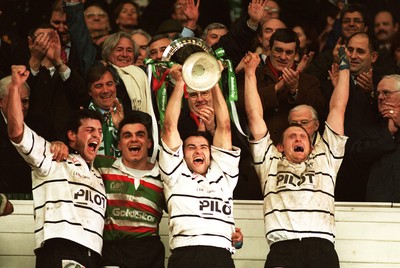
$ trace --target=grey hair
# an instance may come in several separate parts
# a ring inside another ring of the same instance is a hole
[[[382,80],[385,79],[391,79],[395,80],[395,86],[396,90],[400,90],[400,75],[398,74],[393,74],[389,75],[385,75],[382,79]]]
[[[107,62],[113,50],[117,45],[119,41],[123,38],[127,38],[131,42],[134,49],[134,54],[135,58],[134,61],[135,63],[139,50],[138,46],[131,38],[131,34],[124,32],[121,31],[110,35],[104,42],[102,48],[102,59]]]
[[[206,37],[209,31],[217,29],[224,29],[228,31],[227,27],[223,24],[221,23],[217,23],[217,22],[215,23],[211,23],[206,26],[201,36],[201,39],[205,40]]]
[[[146,37],[148,41],[148,43],[151,39],[152,38],[150,34],[147,32],[141,29],[136,29],[131,32],[131,36],[136,34],[140,34]]]
[[[11,76],[7,76],[0,80],[0,99],[2,99],[7,96],[9,95],[9,85],[11,84],[11,80],[12,80]],[[30,92],[30,88],[28,84],[25,81],[23,85],[24,85],[28,91],[29,92]]]
[[[296,106],[289,111],[288,120],[289,123],[290,121],[290,116],[292,112],[297,112],[303,109],[305,109],[309,110],[312,114],[312,118],[316,120],[320,120],[318,118],[318,114],[317,112],[312,106],[304,104],[301,104]]]

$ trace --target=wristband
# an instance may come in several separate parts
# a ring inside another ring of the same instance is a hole
[[[237,241],[239,242],[235,242],[234,245],[235,249],[239,249],[242,248],[243,244],[243,241]]]

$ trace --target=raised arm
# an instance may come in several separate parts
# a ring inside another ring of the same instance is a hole
[[[7,114],[7,125],[9,138],[15,143],[20,143],[22,139],[23,135],[24,127],[24,119],[22,106],[21,102],[19,89],[20,89],[27,79],[29,75],[29,72],[24,65],[12,65],[12,78],[11,82],[9,86],[9,92]]]
[[[264,7],[266,6],[267,0],[253,0],[249,3],[248,10],[248,16],[243,16],[236,21],[232,26],[227,34],[221,37],[218,43],[214,44],[212,47],[214,51],[219,48],[223,48],[225,50],[227,58],[231,59],[235,69],[240,62],[243,57],[247,51],[251,50],[253,44],[253,40],[257,35],[257,30],[264,11]]]
[[[194,0],[187,0],[186,3],[186,4],[183,9],[183,12],[187,18],[187,21],[184,26],[192,30],[193,31],[195,31],[197,26],[197,22],[199,17],[199,10],[200,0],[197,0],[197,3],[195,4]]]
[[[254,53],[248,52],[244,58],[245,82],[245,105],[246,113],[248,118],[249,126],[251,132],[255,140],[259,140],[265,136],[267,132],[267,126],[263,118],[263,109],[261,101],[257,89],[257,81],[255,72],[260,62],[260,59],[258,55]]]
[[[181,110],[181,100],[184,86],[184,82],[182,76],[182,66],[177,64],[170,69],[170,74],[176,81],[174,89],[168,101],[165,113],[163,134],[162,135],[162,139],[164,142],[170,149],[175,150],[180,146],[181,142],[180,135],[178,129],[178,122]]]
[[[229,113],[226,102],[224,98],[218,83],[212,88],[214,112],[216,119],[216,129],[213,138],[213,145],[219,148],[230,150],[232,149],[232,140],[231,133],[230,118]]]
[[[67,15],[67,23],[73,45],[76,49],[79,56],[80,74],[85,75],[90,68],[90,67],[94,65],[99,55],[98,47],[92,43],[91,37],[84,18],[84,1],[76,0],[64,0],[63,8]]]
[[[340,63],[339,64],[338,71],[336,68],[335,72],[338,72],[338,76],[336,85],[333,92],[330,100],[329,113],[327,119],[327,123],[337,134],[344,135],[344,117],[349,95],[350,75],[349,64],[347,55],[344,47],[340,47],[339,52]]]

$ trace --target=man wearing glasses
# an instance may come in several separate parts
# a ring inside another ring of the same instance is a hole
[[[366,201],[371,202],[400,202],[400,186],[398,182],[400,178],[400,171],[398,168],[398,160],[400,157],[400,104],[400,75],[396,74],[386,76],[379,82],[376,93],[380,115],[377,125],[373,127],[365,128],[358,140],[354,142],[350,152],[351,156],[362,166],[371,166],[369,174],[366,193]]]
[[[275,1],[270,0],[269,2],[268,0],[266,7],[265,5],[262,21],[261,19],[261,24],[271,19],[278,19],[280,14],[280,9],[278,3]]]
[[[319,141],[321,137],[318,131],[320,124],[318,117],[318,113],[316,111],[312,106],[303,104],[295,107],[291,109],[289,113],[288,120],[290,125],[299,125],[305,129],[307,133],[310,138],[311,143],[313,146]]]
[[[212,95],[210,90],[199,92],[193,91],[188,89],[187,105],[185,104],[182,112],[179,118],[178,124],[178,128],[179,132],[183,139],[186,139],[190,133],[196,130],[206,131],[211,137],[215,131],[215,125],[213,103]]]
[[[306,72],[315,76],[320,80],[322,90],[326,96],[328,102],[333,89],[329,76],[328,71],[331,67],[334,62],[339,63],[338,54],[338,49],[340,45],[345,44],[348,40],[353,34],[361,32],[366,33],[368,29],[368,23],[367,14],[365,11],[363,6],[358,4],[348,4],[342,11],[340,16],[341,24],[341,36],[336,42],[336,47],[332,48],[326,49],[315,58],[307,69]]]

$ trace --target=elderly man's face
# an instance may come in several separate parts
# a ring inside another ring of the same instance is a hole
[[[21,106],[24,117],[27,115],[29,107],[29,100],[30,94],[28,88],[24,85],[19,88],[19,92],[21,104]],[[1,98],[0,96],[0,109],[3,113],[6,117],[7,116],[8,102],[8,95],[5,96]]]
[[[201,110],[205,107],[213,107],[213,104],[211,90],[207,90],[209,91],[196,92],[192,92],[188,93],[189,97],[188,98],[188,104],[190,111],[197,115],[199,115]]]
[[[377,87],[378,101],[378,108],[381,113],[382,113],[386,110],[384,109],[389,109],[392,105],[397,106],[400,104],[400,89],[398,86],[398,81],[392,78],[390,78],[384,77],[379,83]]]
[[[130,65],[133,64],[134,60],[134,51],[133,42],[132,40],[128,38],[122,37],[117,44],[112,50],[108,60],[112,63],[119,67],[125,67]]]
[[[139,49],[139,55],[135,63],[136,66],[140,66],[144,65],[144,59],[148,58],[147,57],[147,45],[149,41],[146,36],[143,35],[139,33],[138,33],[131,35],[132,40],[138,45]]]
[[[278,29],[286,28],[286,26],[283,22],[278,19],[271,19],[262,24],[261,35],[261,37],[258,37],[259,41],[260,42],[262,46],[263,52],[264,53],[269,50],[269,43],[270,39],[274,32]]]
[[[228,31],[225,29],[213,29],[208,31],[206,36],[205,39],[206,42],[210,47],[218,42],[221,37],[227,34]]]
[[[289,123],[292,124],[298,124],[302,126],[306,131],[310,138],[313,138],[318,129],[319,125],[319,120],[315,118],[313,118],[313,114],[310,110],[306,108],[302,108],[302,109],[295,110],[289,113]]]

